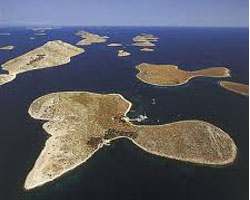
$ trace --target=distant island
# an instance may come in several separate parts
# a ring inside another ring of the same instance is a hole
[[[182,121],[161,125],[134,125],[126,115],[130,110],[132,104],[122,96],[118,94],[99,94],[87,92],[60,92],[48,94],[33,101],[28,111],[30,116],[38,120],[44,120],[43,129],[51,135],[46,142],[45,146],[28,175],[25,181],[24,189],[32,189],[53,180],[79,165],[85,162],[96,152],[105,145],[107,145],[112,141],[121,138],[127,138],[144,150],[155,155],[187,162],[209,165],[226,165],[233,162],[236,158],[237,150],[236,146],[230,136],[218,127],[203,121],[195,120],[190,120]]]
[[[134,44],[133,42],[133,46],[144,47],[153,47],[156,45],[153,43],[158,41],[158,38],[151,34],[142,34],[140,35],[139,35],[133,38]]]
[[[142,63],[136,67],[139,71],[138,75],[137,73],[137,78],[144,82],[152,85],[163,86],[175,86],[182,85],[186,83],[191,79],[195,77],[203,76],[206,77],[229,77],[230,75],[230,71],[228,68],[222,67],[213,67],[205,69],[198,70],[192,71],[186,71],[178,69],[178,66],[172,65],[160,65],[154,64]]]
[[[132,54],[124,50],[119,50],[118,53],[118,57],[124,57],[129,56]]]
[[[111,47],[119,47],[123,45],[119,43],[118,43],[111,43],[106,46]]]
[[[52,30],[56,28],[59,28],[57,27],[36,27],[32,28],[28,28],[26,29],[30,29],[34,31],[40,32],[44,32],[48,30]]]
[[[153,52],[155,50],[151,48],[143,48],[141,49],[140,50],[140,51],[149,52]]]
[[[3,64],[2,65],[2,69],[8,72],[8,74],[0,74],[0,85],[2,85],[11,81],[15,78],[17,74],[23,73],[29,71],[45,68],[59,66],[70,62],[70,57],[78,55],[84,52],[84,50],[80,48],[76,47],[72,45],[59,40],[54,40],[56,41],[50,41],[46,43],[40,47],[34,49],[27,53],[16,58],[10,60]]]
[[[107,41],[108,37],[106,36],[99,36],[101,35],[90,33],[82,30],[80,31],[79,31],[75,34],[77,35],[83,38],[83,39],[76,43],[76,45],[90,45],[94,43],[103,43]]]
[[[39,36],[45,36],[47,34],[44,32],[37,32],[39,33],[34,33],[34,35]]]
[[[230,81],[220,81],[220,86],[230,91],[246,96],[249,96],[249,85],[244,84]]]
[[[8,36],[12,34],[8,33],[2,33],[4,32],[0,33],[0,36]]]
[[[14,46],[10,46],[12,45],[8,46],[0,47],[0,50],[10,50],[14,49]]]

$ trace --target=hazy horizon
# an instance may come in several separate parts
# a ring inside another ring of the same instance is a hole
[[[142,26],[187,27],[249,27],[249,5],[248,0],[192,0],[188,1],[184,0],[177,0],[173,1],[163,0],[157,0],[153,1],[147,0],[129,0],[125,1],[109,0],[105,1],[91,0],[73,0],[70,2],[66,0],[58,0],[48,1],[50,0],[38,1],[26,0],[22,2],[18,0],[13,0],[7,1],[1,0],[0,15],[0,25],[3,26]]]
[[[156,27],[163,28],[240,28],[238,29],[245,28],[249,28],[249,26],[176,26],[158,25],[67,25],[49,24],[8,24],[0,24],[0,27],[7,27],[5,28],[12,27],[17,27],[34,28],[38,28],[48,27],[53,28],[72,27],[115,27],[146,27],[144,28],[150,27],[148,28],[153,27],[158,28]]]

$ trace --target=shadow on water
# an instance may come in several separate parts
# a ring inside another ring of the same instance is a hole
[[[0,171],[0,199],[15,200],[85,199],[162,199],[212,199],[217,200],[226,199],[231,200],[248,198],[248,98],[225,90],[218,86],[218,81],[224,78],[195,78],[185,85],[178,87],[158,87],[145,84],[136,79],[136,65],[142,62],[177,64],[181,69],[192,70],[213,66],[225,66],[231,69],[232,77],[226,79],[248,83],[248,29],[195,29],[185,28],[101,27],[88,27],[84,29],[110,36],[109,42],[121,42],[133,56],[122,58],[117,57],[117,48],[107,47],[105,43],[85,47],[86,53],[73,58],[71,63],[64,66],[30,72],[18,75],[14,81],[0,87],[0,124],[1,128],[0,141],[0,156],[1,160]],[[43,147],[48,136],[41,128],[43,121],[34,120],[27,113],[30,103],[36,98],[51,92],[68,90],[87,91],[102,93],[120,93],[134,104],[128,116],[134,117],[144,113],[150,118],[142,124],[163,124],[181,120],[192,119],[204,120],[222,128],[233,138],[239,150],[238,159],[234,165],[220,168],[204,167],[157,157],[146,153],[125,139],[113,142],[111,146],[103,148],[87,162],[53,182],[31,191],[23,191],[23,185],[25,178]],[[0,45],[13,45],[17,47],[13,50],[1,52],[0,59],[2,63],[40,45],[49,40],[60,39],[75,44],[80,38],[73,34],[81,27],[68,27],[47,31],[46,36],[35,36],[33,31],[21,28],[1,29],[1,32],[10,32],[11,36],[0,36]],[[140,52],[139,48],[131,46],[133,36],[142,32],[152,33],[160,38],[155,51],[150,53]],[[33,35],[36,40],[29,40]],[[153,97],[157,103],[152,104]]]

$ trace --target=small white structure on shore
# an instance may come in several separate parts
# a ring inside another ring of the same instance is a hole
[[[149,118],[145,115],[139,115],[138,117],[133,119],[129,119],[130,122],[141,122]]]

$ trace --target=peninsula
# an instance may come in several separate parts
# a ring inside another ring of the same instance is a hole
[[[249,85],[244,84],[230,81],[220,81],[220,86],[230,91],[246,96],[249,96]]]
[[[17,74],[23,73],[29,71],[45,68],[53,67],[58,66],[69,63],[71,57],[75,56],[84,52],[84,50],[67,43],[63,42],[59,40],[51,41],[46,43],[40,47],[36,48],[27,53],[16,58],[12,59],[8,61],[2,65],[2,69],[8,72],[8,74],[0,74],[0,86],[11,81],[15,78]]]
[[[139,35],[133,38],[134,44],[133,42],[133,46],[144,47],[153,47],[156,45],[152,42],[157,42],[158,40],[158,38],[151,34],[143,34]]]
[[[14,49],[14,46],[10,46],[12,45],[8,46],[0,47],[0,50],[10,50]]]
[[[119,50],[118,53],[119,58],[120,57],[124,57],[129,56],[132,54],[124,50]]]
[[[108,37],[106,36],[99,36],[101,35],[91,33],[81,30],[76,33],[76,35],[81,36],[83,39],[76,43],[78,44],[75,45],[81,45],[79,46],[86,45],[90,45],[94,43],[103,43],[107,41]]]
[[[182,85],[186,83],[191,79],[195,77],[203,76],[206,77],[229,77],[230,75],[230,70],[224,67],[212,67],[210,68],[193,71],[186,71],[179,69],[178,70],[178,66],[172,65],[158,65],[154,64],[142,63],[136,67],[139,71],[138,75],[137,73],[137,78],[144,82],[148,84],[160,86],[175,86]]]
[[[230,136],[218,127],[203,121],[195,120],[182,121],[161,125],[134,125],[126,115],[130,111],[131,103],[122,96],[118,94],[99,94],[87,92],[59,92],[45,95],[33,101],[28,111],[30,116],[38,120],[44,120],[43,128],[50,136],[46,143],[44,148],[40,154],[33,167],[26,178],[24,185],[25,189],[31,189],[53,180],[88,160],[92,155],[105,145],[120,138],[127,138],[144,150],[155,155],[182,161],[215,166],[220,165],[226,165],[233,162],[236,158],[237,150],[236,146]]]

